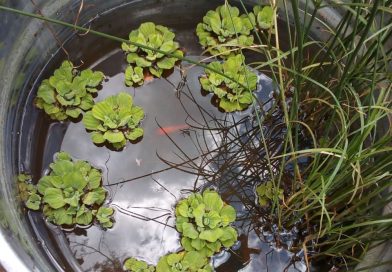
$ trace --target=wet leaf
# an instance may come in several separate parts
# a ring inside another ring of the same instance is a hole
[[[61,189],[55,188],[47,188],[45,191],[43,198],[43,202],[47,203],[49,206],[55,209],[57,209],[63,207],[66,203],[63,196],[62,191]]]
[[[26,203],[26,207],[33,210],[39,210],[41,202],[41,198],[37,193],[36,195],[35,193],[30,195]]]
[[[225,205],[220,212],[221,221],[223,226],[226,226],[235,221],[236,217],[236,213],[235,209],[231,206],[229,205]]]
[[[206,210],[211,211],[215,211],[220,212],[223,206],[223,202],[221,198],[218,193],[214,192],[215,191],[206,190],[203,194],[203,201],[205,205]]]
[[[182,225],[183,235],[191,239],[196,239],[199,235],[198,231],[196,229],[192,223],[183,223]]]
[[[220,228],[216,228],[218,229],[209,230],[205,230],[200,233],[199,238],[205,240],[209,242],[215,242],[222,236],[223,232]]]
[[[267,29],[271,28],[274,24],[274,12],[272,7],[270,6],[266,6],[262,7],[258,6],[255,6],[254,9],[254,13],[257,19],[257,25],[262,29]]]
[[[87,180],[88,180],[88,185],[89,189],[95,189],[101,186],[102,175],[100,171],[96,169],[91,169],[91,171],[89,172]]]
[[[87,209],[83,204],[80,209],[77,211],[76,216],[76,223],[82,225],[88,225],[92,222],[93,216],[91,210]]]
[[[98,187],[100,188],[94,189],[94,190],[87,193],[83,199],[83,203],[87,205],[100,204],[102,204],[105,199],[106,193],[106,191],[102,188]]]
[[[113,224],[112,217],[114,211],[112,208],[103,206],[99,208],[97,212],[96,217],[98,221],[101,225],[102,226],[106,228],[111,228]]]

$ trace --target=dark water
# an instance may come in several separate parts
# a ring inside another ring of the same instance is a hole
[[[142,126],[145,132],[142,140],[136,144],[129,143],[121,152],[94,145],[81,122],[54,123],[49,121],[40,111],[32,129],[39,130],[38,137],[31,140],[35,150],[34,162],[23,162],[31,171],[36,181],[45,172],[55,153],[60,150],[69,152],[74,158],[86,160],[103,171],[105,186],[109,193],[108,202],[116,208],[114,228],[105,231],[96,226],[68,231],[46,224],[40,213],[30,213],[30,218],[38,239],[54,261],[59,263],[63,270],[74,269],[84,271],[121,271],[123,261],[128,257],[137,257],[155,265],[161,256],[180,249],[179,236],[173,225],[173,212],[176,201],[195,188],[202,186],[205,181],[191,169],[186,172],[169,166],[162,159],[176,163],[191,160],[195,167],[204,163],[201,154],[218,147],[221,140],[214,132],[195,128],[202,126],[214,126],[214,120],[228,117],[211,104],[211,96],[201,94],[198,78],[203,69],[185,64],[181,68],[177,68],[164,79],[155,79],[138,88],[126,87],[124,81],[125,60],[118,44],[88,35],[72,39],[65,45],[75,65],[82,59],[84,66],[104,72],[107,77],[95,101],[99,101],[122,90],[133,95],[135,104],[143,107],[146,113]],[[168,26],[175,31],[177,40],[188,55],[196,59],[202,53],[193,30],[207,11],[219,5],[223,1],[144,1],[128,5],[101,16],[92,24],[92,28],[123,37],[142,22],[149,21]],[[304,266],[297,262],[297,268],[290,265],[292,254],[284,250],[273,250],[268,239],[262,239],[257,231],[242,227],[239,223],[239,241],[232,250],[223,252],[212,260],[218,271],[282,271],[287,267],[292,271],[300,271]],[[64,54],[60,51],[48,64],[41,78],[47,77],[64,59]],[[159,128],[177,128],[167,136]],[[261,89],[262,97],[268,97],[270,89]],[[243,208],[240,203],[235,205],[240,214]],[[37,91],[33,88],[30,101]],[[31,108],[34,113],[38,110]]]

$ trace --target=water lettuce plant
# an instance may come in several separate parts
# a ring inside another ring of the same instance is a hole
[[[199,78],[202,88],[207,91],[215,94],[219,100],[219,106],[227,112],[240,111],[246,109],[252,102],[252,92],[256,89],[258,78],[255,72],[251,71],[248,67],[244,65],[244,56],[239,54],[228,58],[227,60],[222,62],[216,61],[209,63],[208,67],[212,68],[235,80],[234,81],[215,72],[205,68],[205,74]]]
[[[127,86],[138,85],[142,85],[144,82],[145,74],[148,73],[159,78],[162,76],[163,71],[172,69],[179,59],[175,57],[169,56],[163,53],[171,53],[177,55],[175,56],[183,57],[183,52],[179,48],[179,43],[174,41],[175,34],[166,27],[149,22],[146,22],[141,24],[139,28],[132,31],[129,35],[129,41],[150,47],[150,48],[160,50],[160,52],[127,43],[122,43],[122,49],[126,54],[126,58],[129,65],[126,69],[125,74],[125,82]]]
[[[254,39],[251,33],[253,26],[252,21],[254,21],[254,15],[247,16],[246,14],[240,15],[239,9],[228,4],[217,6],[216,10],[210,10],[203,18],[203,22],[197,24],[196,33],[203,48],[211,54],[222,58],[226,58],[235,54],[238,53],[238,47],[248,46],[252,45]]]
[[[268,6],[254,6],[253,9],[253,14],[251,17],[255,19],[256,26],[260,29],[263,30],[270,29],[274,24],[274,18],[275,14],[273,9],[272,7],[267,5]]]
[[[88,162],[80,160],[73,161],[69,154],[65,152],[60,152],[55,155],[55,161],[50,164],[50,173],[42,177],[36,186],[32,187],[27,187],[25,191],[27,190],[29,195],[25,205],[30,209],[35,210],[42,209],[47,220],[57,225],[66,225],[71,226],[76,224],[83,225],[88,225],[92,223],[95,218],[102,226],[107,228],[112,226],[112,220],[113,208],[102,206],[106,197],[106,192],[101,185],[102,178],[99,170],[91,166]],[[20,176],[19,180],[27,180]]]
[[[106,142],[110,143],[114,148],[119,149],[125,146],[128,139],[129,140],[133,141],[143,136],[143,129],[138,126],[144,117],[144,112],[141,107],[133,105],[133,100],[132,96],[124,92],[120,92],[119,94],[108,97],[104,100],[99,102],[94,105],[91,111],[86,112],[83,118],[83,123],[87,130],[91,131],[91,138],[94,143],[99,144]]]
[[[186,252],[182,252],[169,254],[161,257],[156,267],[156,272],[212,272],[213,270],[209,262],[208,258],[203,255],[197,251],[192,251]]]
[[[179,201],[176,207],[176,228],[182,235],[181,243],[184,249],[189,252],[196,251],[204,256],[209,257],[215,253],[220,251],[222,247],[230,248],[236,242],[237,238],[237,231],[229,225],[234,222],[236,218],[236,213],[234,208],[223,201],[217,192],[211,190],[207,190],[202,193],[194,193],[185,199]]]
[[[279,189],[274,187],[275,185],[272,181],[268,181],[266,182],[261,184],[256,187],[256,191],[259,205],[263,207],[268,206],[270,205],[271,201],[273,201],[274,200],[276,195],[278,195],[279,199],[283,199],[284,193],[283,189],[279,188]]]
[[[41,197],[37,192],[36,186],[35,185],[31,183],[32,179],[31,175],[23,174],[19,174],[17,178],[18,184],[19,197],[25,204],[27,208],[34,210],[39,210],[41,202]]]
[[[155,266],[151,265],[150,265],[144,261],[140,260],[137,259],[132,257],[133,258],[128,258],[124,263],[124,268],[126,271],[135,272],[154,272],[156,271]]]
[[[71,118],[78,118],[82,112],[91,109],[94,104],[93,96],[92,95],[98,91],[97,88],[100,85],[104,78],[104,73],[97,71],[93,72],[90,68],[79,72],[70,61],[64,61],[60,67],[54,71],[54,74],[48,79],[43,80],[38,89],[37,95],[35,99],[35,103],[36,107],[42,109],[49,115],[51,119],[62,121]]]

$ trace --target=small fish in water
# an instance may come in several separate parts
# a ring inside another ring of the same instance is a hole
[[[186,124],[180,124],[182,125],[177,125],[167,126],[159,128],[156,129],[156,133],[159,135],[162,135],[169,134],[183,130],[188,129],[190,126]]]

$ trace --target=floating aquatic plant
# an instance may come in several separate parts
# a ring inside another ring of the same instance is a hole
[[[274,11],[272,7],[270,6],[254,6],[253,10],[254,14],[253,16],[252,14],[252,18],[255,18],[255,20],[257,27],[263,30],[270,29],[274,24]]]
[[[18,182],[19,195],[20,199],[24,202],[27,208],[34,210],[39,210],[41,202],[41,197],[37,192],[36,186],[35,186],[31,183],[31,179],[32,179],[31,175],[24,174],[20,174],[17,178]]]
[[[94,143],[99,144],[106,142],[112,144],[114,148],[119,149],[126,145],[127,140],[136,140],[143,136],[143,129],[139,127],[139,123],[144,117],[144,112],[141,107],[133,105],[132,95],[122,92],[116,95],[111,96],[102,101],[95,104],[91,111],[86,112],[83,119],[83,122],[87,130],[91,131],[91,138]]]
[[[268,181],[257,186],[256,189],[258,200],[259,205],[265,207],[265,206],[269,206],[270,202],[274,200],[275,196],[279,196],[279,199],[283,199],[283,189],[279,188],[275,188],[273,183],[271,182],[273,181]]]
[[[156,271],[155,268],[155,266],[147,264],[145,261],[139,260],[135,258],[129,258],[125,261],[124,266],[125,270],[132,272],[152,272]]]
[[[184,271],[189,272],[212,272],[213,270],[209,263],[208,259],[203,255],[196,251],[186,252],[174,253],[166,255],[160,258],[156,268],[156,272],[180,272]]]
[[[43,80],[38,89],[37,95],[35,99],[35,106],[44,110],[50,117],[52,119],[61,121],[70,118],[78,118],[82,112],[91,109],[94,104],[92,93],[93,94],[97,92],[97,86],[100,85],[104,78],[104,74],[98,71],[94,72],[90,69],[87,69],[80,72],[76,69],[70,61],[64,61],[60,67],[56,69],[53,75],[48,79]]]
[[[148,72],[152,75],[158,78],[162,76],[163,71],[172,69],[179,59],[175,57],[169,56],[163,53],[170,53],[183,58],[183,53],[179,48],[178,42],[174,42],[175,34],[166,27],[160,25],[156,25],[150,21],[145,23],[142,23],[138,29],[132,31],[129,36],[129,41],[150,47],[162,51],[159,52],[123,42],[121,47],[126,54],[127,61],[129,64],[125,72],[125,82],[127,86],[138,85],[142,85],[144,82],[144,74]]]
[[[233,207],[224,203],[218,193],[207,189],[203,194],[197,193],[193,193],[187,198],[180,201],[176,207],[176,228],[182,235],[181,244],[186,251],[196,251],[203,255],[208,257],[221,250],[222,247],[231,247],[237,239],[237,231],[229,225],[234,222],[236,218],[236,213]]]
[[[231,78],[235,80],[234,81],[215,72],[205,68],[205,75],[201,76],[199,80],[204,90],[214,93],[219,98],[219,106],[227,112],[239,111],[247,108],[252,102],[252,93],[256,88],[258,79],[256,73],[252,72],[248,67],[243,64],[245,58],[241,55],[237,55],[228,58],[224,63],[217,61],[208,64],[209,67],[219,71]]]
[[[113,213],[113,209],[102,205],[106,197],[106,192],[101,185],[101,172],[97,169],[92,167],[88,162],[79,160],[74,162],[68,153],[64,152],[60,152],[55,155],[56,159],[50,166],[51,172],[47,175],[42,177],[36,186],[29,184],[22,186],[27,180],[27,176],[19,176],[20,186],[21,192],[28,192],[28,197],[25,205],[32,210],[38,210],[42,207],[44,214],[49,221],[57,225],[90,225],[95,217],[103,227],[112,227],[112,219],[110,217]],[[22,195],[25,200],[27,195],[23,193]]]
[[[240,16],[238,8],[226,4],[216,8],[216,10],[210,10],[203,18],[203,22],[198,24],[196,29],[196,33],[199,39],[200,44],[211,54],[224,58],[231,56],[237,53],[236,47],[249,46],[253,44],[253,37],[250,32],[253,28],[254,15],[252,13],[248,16],[244,14]]]

